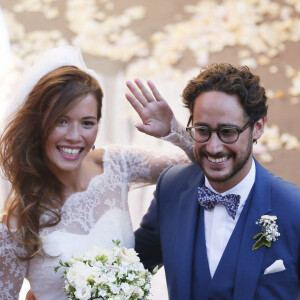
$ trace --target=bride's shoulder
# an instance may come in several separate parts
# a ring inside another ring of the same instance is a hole
[[[93,159],[95,162],[102,163],[105,159],[109,159],[114,157],[122,155],[122,153],[126,152],[130,146],[126,145],[118,144],[108,144],[110,145],[106,145],[102,148],[97,149],[90,151],[89,155],[91,159]]]
[[[10,215],[9,222],[7,222],[7,214],[6,210],[0,210],[0,226],[3,228],[7,228],[7,225],[12,231],[16,230],[17,226],[17,217],[16,213],[13,213]]]
[[[7,215],[5,210],[0,209],[0,224],[5,224],[6,223],[6,219]]]
[[[91,151],[90,152],[88,156],[89,159],[94,163],[100,165],[104,162],[103,161],[105,153],[106,150],[103,148],[98,148],[100,149],[96,149]]]
[[[134,152],[134,147],[126,145],[118,144],[110,144],[102,148],[96,149],[92,151],[88,154],[88,160],[93,163],[97,165],[103,165],[104,160],[105,161],[124,162],[130,153]]]

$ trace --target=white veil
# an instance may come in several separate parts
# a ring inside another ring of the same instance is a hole
[[[9,121],[11,117],[23,104],[31,91],[36,84],[43,76],[57,68],[68,65],[71,66],[75,66],[94,77],[99,83],[102,89],[102,86],[99,77],[95,71],[87,68],[84,61],[79,47],[71,46],[62,46],[64,47],[53,48],[36,57],[35,63],[22,74],[10,99],[3,117],[3,123],[4,125]],[[4,207],[5,201],[9,191],[10,185],[8,181],[1,176],[0,181],[0,210]]]
[[[31,67],[24,71],[20,78],[16,88],[12,96],[6,112],[5,117],[9,116],[17,110],[24,103],[32,89],[41,78],[48,73],[62,66],[75,66],[84,71],[92,76],[98,81],[101,87],[100,79],[97,74],[94,70],[87,68],[84,61],[79,47],[73,46],[62,46],[64,47],[53,48],[41,54],[36,58],[35,63]]]
[[[1,78],[5,73],[10,61],[11,55],[10,50],[10,46],[9,37],[6,24],[4,20],[2,12],[0,7],[0,55],[0,81],[1,79]]]

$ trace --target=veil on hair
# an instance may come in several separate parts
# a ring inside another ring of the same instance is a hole
[[[98,81],[101,87],[100,79],[97,74],[94,70],[87,68],[84,61],[79,47],[73,46],[64,46],[62,47],[53,48],[41,54],[36,58],[35,63],[31,67],[24,71],[19,80],[16,88],[11,98],[12,99],[5,114],[5,119],[17,110],[24,103],[27,98],[29,94],[36,84],[43,76],[52,71],[60,67],[65,66],[75,66],[80,69],[84,71],[92,76]]]
[[[1,44],[0,51],[0,80],[4,75],[9,64],[11,58],[11,54],[9,37],[6,24],[0,6],[0,46]]]
[[[3,121],[4,125],[8,122],[10,118],[23,104],[26,100],[29,94],[39,80],[48,73],[62,66],[75,66],[83,71],[84,71],[92,76],[98,81],[102,89],[102,86],[99,77],[95,71],[87,68],[84,61],[79,47],[73,46],[65,46],[61,47],[53,48],[37,56],[35,63],[22,74],[13,93],[4,115]],[[0,181],[0,222],[1,220],[1,209],[4,205],[6,197],[9,191],[9,182],[1,176]]]

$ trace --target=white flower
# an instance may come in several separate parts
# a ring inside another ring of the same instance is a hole
[[[278,231],[278,226],[276,223],[277,217],[275,216],[263,215],[258,222],[258,223],[262,228],[262,232],[268,241],[273,242],[271,241],[276,241],[280,234]]]
[[[138,282],[137,280],[137,285],[139,286],[143,286],[146,282],[144,278],[139,278]]]
[[[77,288],[74,294],[75,295],[77,299],[82,300],[89,300],[91,297],[91,287],[89,286],[85,286],[87,287],[77,287]]]
[[[113,300],[126,300],[126,297],[123,295],[118,295],[114,297]]]
[[[98,292],[99,296],[104,297],[108,294],[107,293],[105,290],[101,289],[100,288]]]
[[[130,263],[139,262],[140,260],[135,250],[133,249],[122,248],[121,253],[120,251],[121,260]]]
[[[144,295],[144,294],[143,290],[139,287],[135,287],[133,291],[133,294],[138,294],[139,297],[143,297]]]
[[[76,261],[69,269],[69,270],[67,273],[67,279],[71,284],[75,283],[76,285],[84,287],[86,284],[87,280],[90,275],[90,267],[80,261]]]
[[[111,290],[115,295],[120,293],[121,287],[113,284],[109,284],[109,286]]]
[[[127,280],[132,281],[136,278],[136,275],[133,273],[129,273],[126,278]]]
[[[253,238],[254,239],[258,239],[258,240],[253,246],[252,250],[256,250],[257,249],[263,245],[265,245],[270,248],[272,242],[276,241],[280,235],[278,231],[278,225],[276,224],[277,216],[264,215],[255,223],[260,226],[261,226],[262,229],[260,233],[256,234]]]
[[[276,221],[277,220],[277,216],[264,215],[262,216],[261,216],[260,220],[265,220]]]
[[[129,249],[119,246],[120,241],[113,241],[116,246],[113,250],[105,249],[98,246],[81,253],[75,253],[68,262],[64,263],[60,260],[60,265],[54,269],[56,270],[62,266],[68,269],[63,276],[65,278],[64,289],[68,299],[79,300],[97,299],[94,297],[98,295],[98,300],[102,299],[117,300],[140,299],[146,299],[150,292],[150,283],[152,276],[150,272],[145,270],[134,249]]]
[[[130,285],[129,284],[125,282],[126,283],[122,283],[121,285],[121,289],[125,292],[126,295],[130,289]]]

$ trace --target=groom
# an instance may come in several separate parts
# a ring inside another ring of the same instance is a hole
[[[194,154],[196,163],[171,167],[164,172],[158,181],[154,199],[136,234],[136,250],[145,266],[149,268],[163,264],[165,268],[169,296],[171,300],[206,299],[267,300],[278,299],[296,299],[299,288],[300,264],[300,191],[298,187],[275,176],[259,164],[253,157],[253,143],[260,138],[263,132],[267,111],[265,89],[259,84],[259,77],[252,74],[247,67],[235,67],[228,64],[216,64],[206,69],[188,83],[183,92],[183,100],[190,113],[187,129],[193,140]],[[259,233],[258,238],[252,238]]]

